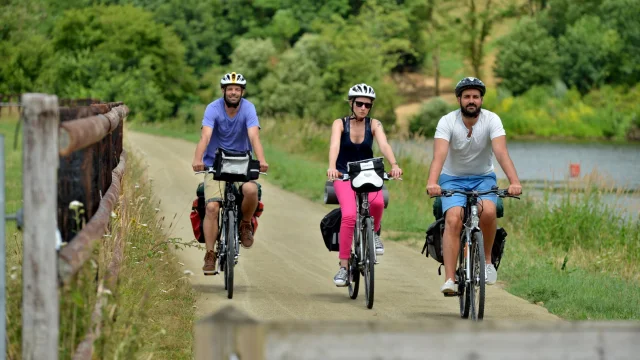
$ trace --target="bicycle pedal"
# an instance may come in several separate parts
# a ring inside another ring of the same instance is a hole
[[[446,297],[457,297],[458,295],[457,291],[456,293],[445,293],[443,294],[445,298]]]

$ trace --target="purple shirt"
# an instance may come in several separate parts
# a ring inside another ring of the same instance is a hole
[[[213,129],[211,138],[204,155],[203,161],[206,166],[213,166],[216,150],[219,148],[236,151],[251,151],[252,149],[248,134],[248,129],[255,126],[259,127],[259,123],[255,107],[252,103],[243,98],[240,102],[238,112],[233,118],[229,118],[224,107],[224,98],[219,98],[208,105],[204,113],[204,117],[202,121],[202,126],[206,126]]]

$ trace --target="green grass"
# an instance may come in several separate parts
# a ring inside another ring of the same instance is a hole
[[[504,260],[499,270],[501,280],[507,283],[506,289],[513,294],[543,306],[553,313],[567,319],[582,320],[640,319],[640,309],[637,305],[640,300],[640,288],[636,282],[624,280],[619,277],[573,265],[571,257],[565,258],[566,253],[551,246],[540,246],[531,241],[521,238],[516,233],[507,235],[507,244]],[[564,259],[568,260],[563,269]]]
[[[175,256],[169,248],[171,242],[164,234],[162,227],[167,225],[157,219],[151,186],[144,176],[142,163],[129,153],[122,195],[122,205],[115,210],[116,218],[112,219],[110,237],[106,237],[97,245],[92,257],[68,286],[60,289],[60,322],[59,359],[69,359],[89,328],[91,313],[94,307],[98,282],[102,280],[113,253],[115,241],[124,241],[124,257],[121,267],[117,288],[109,298],[103,312],[102,336],[95,342],[94,358],[125,359],[192,359],[194,310],[195,298],[194,293]],[[6,228],[7,298],[7,354],[10,359],[21,359],[22,235],[13,222],[8,222]],[[6,173],[6,211],[13,214],[21,205],[22,185],[21,164],[22,146],[19,142],[17,150],[13,151],[13,135],[17,119],[4,116],[0,120],[0,134],[5,135]]]
[[[585,192],[568,189],[556,208],[552,206],[544,199],[525,198],[521,200],[505,199],[505,217],[498,221],[508,232],[507,246],[500,270],[500,281],[506,281],[506,289],[516,295],[546,307],[553,313],[568,319],[640,319],[640,309],[632,304],[640,304],[640,223],[637,219],[625,220],[599,202],[607,190],[593,183],[592,190]],[[327,163],[329,129],[305,123],[279,119],[262,121],[263,129],[261,135],[270,169],[268,181],[320,203]],[[401,159],[404,182],[387,182],[390,192],[390,204],[383,218],[383,235],[390,240],[411,240],[421,244],[424,240],[424,231],[433,220],[432,201],[424,192],[428,166],[417,164],[407,159]],[[180,123],[169,122],[146,126],[133,126],[138,130],[195,140],[199,131],[195,129],[192,133]]]

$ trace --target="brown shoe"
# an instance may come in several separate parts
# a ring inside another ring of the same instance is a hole
[[[216,253],[212,250],[206,252],[204,259],[204,265],[202,269],[203,269],[204,275],[215,275],[217,274],[216,267],[216,261],[217,257]]]
[[[250,248],[253,244],[254,240],[253,235],[253,228],[251,222],[246,222],[243,220],[241,220],[240,227],[240,239],[241,245],[245,248]]]

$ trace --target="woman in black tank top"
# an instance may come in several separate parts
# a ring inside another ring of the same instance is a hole
[[[392,166],[391,173],[392,177],[397,178],[402,174],[382,127],[381,122],[368,116],[376,96],[373,88],[365,84],[356,84],[349,90],[348,99],[351,110],[351,115],[344,118],[335,120],[332,127],[327,175],[330,181],[339,179],[339,173],[346,174],[348,162],[373,158],[373,141],[376,140],[382,153]],[[340,246],[340,269],[334,278],[335,286],[346,286],[347,278],[346,268],[348,264],[356,217],[356,211],[355,194],[351,188],[349,181],[334,181],[334,187],[342,212],[342,219],[339,242]],[[374,226],[377,234],[380,228],[380,223],[384,209],[383,195],[379,192],[369,194],[370,212],[374,218]],[[384,254],[384,248],[378,234],[375,236],[376,253],[380,255]]]

